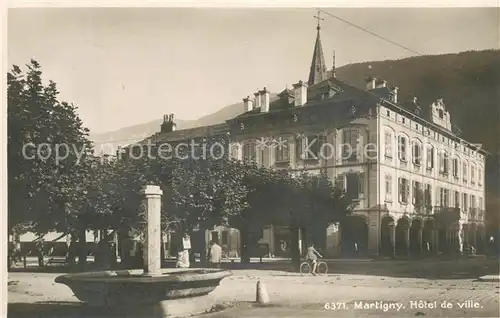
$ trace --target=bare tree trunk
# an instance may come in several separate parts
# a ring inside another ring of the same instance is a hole
[[[241,247],[240,245],[241,253],[241,263],[244,264],[249,264],[250,262],[250,232],[248,228],[248,226],[244,225],[239,229],[240,231],[240,241]]]
[[[78,259],[79,268],[82,272],[85,268],[87,264],[87,257],[88,253],[86,243],[86,232],[85,227],[81,226],[78,230],[78,255],[79,261]]]
[[[291,230],[291,245],[290,250],[293,268],[297,271],[301,270],[300,269],[300,264],[301,258],[300,260],[299,239],[299,233],[300,229],[296,226],[292,226],[290,230]]]
[[[77,244],[78,237],[74,233],[72,234],[67,234],[70,235],[70,241],[68,249],[67,257],[67,261],[70,266],[74,266],[75,262],[76,255],[75,252],[78,247],[78,242]]]

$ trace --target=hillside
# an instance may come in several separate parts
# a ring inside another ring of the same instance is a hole
[[[474,51],[455,54],[415,57],[399,60],[392,60],[351,64],[338,68],[337,77],[357,87],[365,88],[364,80],[369,74],[388,81],[389,85],[395,85],[399,87],[400,100],[410,100],[414,95],[418,97],[420,103],[424,108],[437,98],[443,98],[451,114],[453,122],[461,128],[466,139],[475,142],[482,142],[488,151],[494,152],[500,144],[498,127],[499,119],[498,104],[500,100],[500,50],[489,50],[487,51]],[[137,139],[159,132],[161,119],[146,123],[123,128],[116,131],[90,136],[94,141],[99,143],[111,140],[119,141],[123,144],[133,143]],[[241,113],[243,108],[241,102],[227,106],[212,114],[190,121],[176,120],[178,129],[183,129],[220,123]]]
[[[161,124],[163,119],[161,117],[160,119],[137,125],[127,127],[114,131],[89,136],[94,142],[98,151],[102,150],[104,154],[112,154],[118,147],[134,143],[144,139],[160,131]],[[186,129],[210,125],[219,124],[242,113],[243,109],[243,103],[241,102],[224,107],[218,111],[195,120],[182,120],[176,119],[175,121],[178,129]],[[271,101],[277,98],[277,94],[271,94]]]
[[[364,79],[370,74],[378,78],[386,80],[391,85],[399,86],[399,101],[411,100],[414,96],[418,97],[421,106],[426,107],[437,98],[443,98],[447,108],[450,112],[452,121],[461,128],[464,138],[472,142],[483,143],[483,147],[491,152],[498,148],[499,131],[500,73],[500,50],[490,50],[486,51],[474,51],[443,55],[415,57],[399,60],[360,63],[343,66],[337,70],[338,78],[358,87],[365,87]]]
[[[498,199],[500,174],[499,164],[500,152],[500,118],[499,114],[500,100],[500,50],[489,50],[485,51],[473,51],[454,54],[415,57],[399,60],[392,60],[352,64],[337,68],[337,77],[359,88],[365,88],[364,80],[369,74],[385,80],[391,85],[399,86],[399,101],[411,100],[414,96],[418,97],[419,102],[422,107],[426,107],[437,98],[443,98],[445,103],[451,114],[452,120],[463,132],[462,136],[469,141],[483,144],[483,148],[493,154],[487,161],[486,182],[489,194],[487,198],[487,209],[491,211],[500,211],[500,203]],[[119,140],[126,140],[121,144],[128,144],[159,131],[161,119],[156,121],[126,128],[110,133],[93,136],[94,141]],[[237,103],[223,108],[219,111],[194,121],[187,121],[177,120],[179,129],[220,123],[241,113],[243,108],[242,103]],[[493,222],[498,223],[498,219]]]
[[[405,59],[361,63],[346,65],[337,69],[337,78],[360,88],[365,88],[364,79],[369,75],[386,80],[389,84],[399,87],[399,101],[411,100],[416,95],[421,106],[426,107],[437,98],[442,98],[450,112],[452,120],[462,131],[462,136],[469,141],[483,144],[483,148],[493,154],[487,161],[486,180],[489,194],[487,198],[487,210],[496,212],[500,210],[499,190],[500,171],[499,167],[500,149],[500,50],[488,50],[486,51],[474,51],[451,54],[413,57]],[[91,136],[97,142],[112,140],[118,140],[115,144],[129,144],[160,131],[161,118],[155,121],[121,129],[113,132]],[[177,120],[178,129],[181,129],[220,123],[241,113],[243,108],[242,102],[227,106],[212,114],[192,121]],[[498,216],[498,212],[489,215]],[[493,221],[498,223],[498,218]]]

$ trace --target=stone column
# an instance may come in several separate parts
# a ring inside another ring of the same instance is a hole
[[[368,231],[368,249],[369,253],[372,257],[376,257],[379,255],[380,245],[380,237],[381,239],[379,224],[378,225],[375,221],[371,221],[374,223],[369,224]]]
[[[390,242],[391,244],[392,252],[391,250],[392,257],[395,257],[396,253],[396,246],[395,235],[396,227],[393,221],[389,225]]]
[[[436,228],[432,230],[432,251],[434,255],[438,255],[439,253],[439,229]]]
[[[144,271],[144,275],[151,276],[160,274],[161,270],[161,197],[163,193],[159,186],[148,185],[144,187],[141,193],[146,196],[144,200],[146,224],[145,241],[143,250],[144,260],[143,267]]]
[[[469,244],[469,233],[468,228],[462,228],[463,236],[463,246],[466,248],[468,248]]]
[[[464,233],[464,230],[461,224],[458,224],[457,226],[456,235],[457,249],[460,254],[464,253],[463,252]]]
[[[417,228],[417,236],[418,252],[421,257],[423,250],[423,230],[421,226],[418,230]]]
[[[404,237],[404,241],[405,251],[407,256],[410,256],[410,231],[409,227],[404,227],[403,229]]]
[[[471,232],[471,244],[477,252],[477,232],[475,228],[473,228]]]

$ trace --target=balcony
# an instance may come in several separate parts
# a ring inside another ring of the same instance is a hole
[[[469,208],[469,212],[468,214],[469,220],[482,221],[484,218],[484,210],[482,210],[478,208]]]
[[[431,215],[433,210],[433,207],[431,206],[418,205],[414,205],[414,213],[422,215]]]
[[[450,224],[461,219],[461,209],[456,207],[437,206],[433,206],[434,214],[438,220],[444,224]]]

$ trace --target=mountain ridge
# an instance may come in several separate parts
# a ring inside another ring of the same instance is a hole
[[[488,195],[486,197],[486,209],[492,219],[488,222],[493,225],[499,223],[498,217],[500,209],[499,183],[500,175],[500,124],[499,106],[500,102],[500,50],[484,50],[411,57],[397,60],[372,61],[345,65],[336,69],[336,77],[345,82],[361,89],[365,89],[365,78],[371,76],[388,81],[389,86],[399,86],[398,98],[401,102],[410,101],[417,97],[421,107],[427,107],[438,98],[442,98],[451,115],[452,123],[460,128],[464,139],[473,143],[482,143],[482,147],[491,154],[486,163],[486,183]],[[159,132],[162,119],[127,127],[111,132],[90,136],[97,146],[111,140],[106,149],[136,142]],[[176,120],[178,130],[221,123],[242,113],[244,104],[241,102],[223,107],[218,111],[195,120]]]

